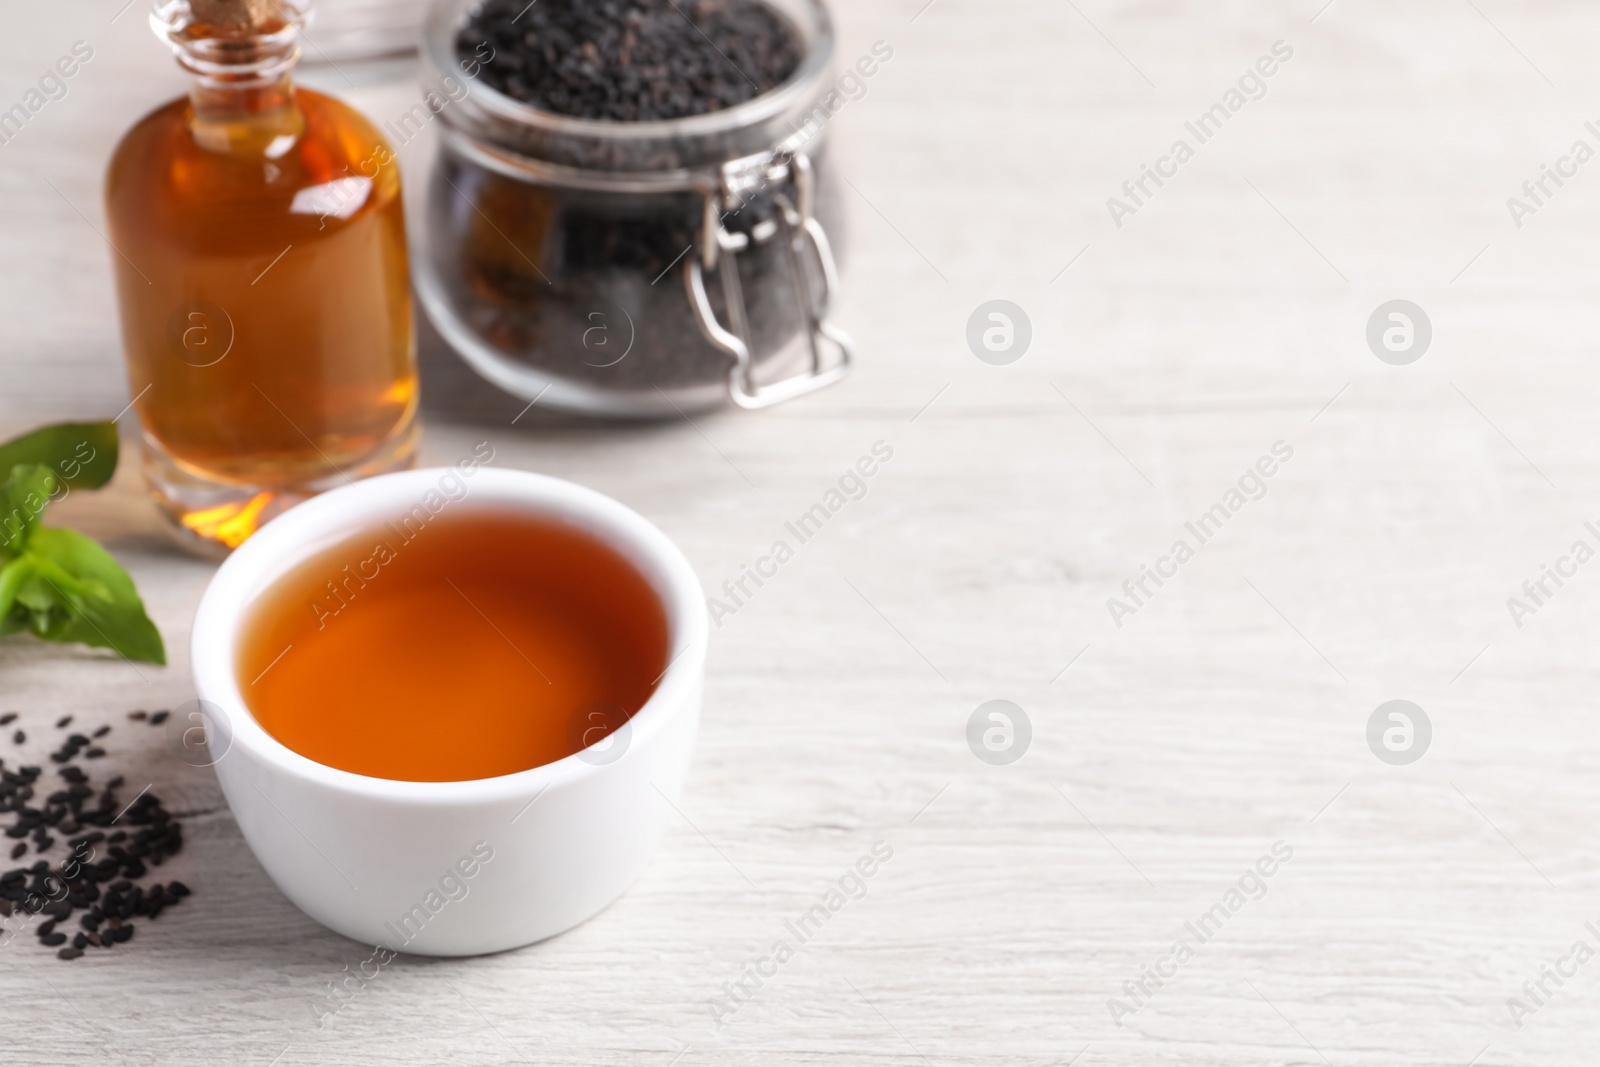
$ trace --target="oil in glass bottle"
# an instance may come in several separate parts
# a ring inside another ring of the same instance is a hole
[[[193,78],[190,92],[142,118],[121,140],[108,167],[106,200],[130,387],[141,428],[145,481],[182,541],[199,551],[226,552],[284,508],[349,480],[411,465],[418,435],[416,363],[399,170],[390,146],[365,117],[330,97],[291,85],[309,0],[157,0],[150,22]]]

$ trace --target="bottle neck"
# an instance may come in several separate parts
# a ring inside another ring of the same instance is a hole
[[[305,0],[277,0],[270,8],[276,13],[270,20],[238,28],[198,20],[189,0],[159,0],[151,16],[152,29],[171,46],[180,65],[192,74],[189,126],[197,143],[209,151],[246,156],[282,154],[304,131],[304,116],[295,105],[291,73],[300,56],[298,36],[305,14]]]
[[[196,142],[203,148],[224,154],[252,156],[281,154],[288,146],[281,138],[298,139],[304,131],[304,116],[295,104],[291,75],[286,71],[272,80],[253,80],[247,83],[218,81],[207,77],[196,77],[191,85],[189,127]]]

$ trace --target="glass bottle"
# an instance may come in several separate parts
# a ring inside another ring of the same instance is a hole
[[[107,169],[106,204],[131,392],[142,430],[143,470],[152,493],[184,543],[201,551],[226,552],[287,506],[349,480],[411,465],[417,441],[417,377],[399,168],[389,145],[367,119],[332,98],[290,84],[309,0],[157,0],[150,23],[194,78],[190,92],[147,115],[124,135]]]

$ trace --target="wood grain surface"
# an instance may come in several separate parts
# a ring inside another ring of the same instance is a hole
[[[188,846],[169,868],[196,894],[117,952],[64,964],[27,936],[0,950],[0,1062],[8,1064],[800,1064],[1589,1065],[1600,1047],[1600,961],[1586,961],[1515,1017],[1508,1003],[1582,941],[1600,951],[1600,732],[1594,727],[1600,564],[1583,567],[1518,627],[1505,603],[1599,520],[1600,161],[1579,167],[1518,222],[1506,204],[1600,120],[1599,11],[1571,1],[860,0],[837,4],[846,61],[885,41],[895,53],[833,124],[850,213],[841,320],[860,344],[860,369],[834,390],[758,415],[728,412],[641,426],[577,422],[495,396],[436,348],[428,353],[425,460],[448,461],[489,439],[501,464],[570,478],[622,499],[673,536],[714,593],[880,440],[894,457],[758,594],[714,630],[697,761],[673,828],[638,885],[586,926],[534,947],[477,960],[396,959],[323,1026],[312,1004],[371,951],[320,928],[282,898],[245,847],[209,771],[188,768],[125,711],[189,700],[188,625],[213,568],[170,549],[130,461],[107,491],[74,495],[51,516],[104,540],[137,580],[173,654],[164,670],[19,638],[0,642],[0,706],[21,712],[37,759],[59,713],[115,724],[107,764],[187,813]],[[0,152],[0,432],[58,418],[112,415],[127,403],[98,190],[119,132],[184,85],[134,0],[9,1],[0,17],[0,109],[17,100],[78,39],[95,57]],[[1281,440],[1293,458],[1119,628],[1106,607]],[[757,988],[746,971],[879,840],[894,852],[855,898]],[[411,105],[415,71],[402,62],[307,69],[306,77],[384,120]],[[988,299],[1013,300],[1031,319],[1032,347],[1007,367],[982,363],[966,345],[967,318]],[[1425,708],[1434,736],[1420,762],[1391,767],[1367,748],[1368,716],[1397,697]],[[1409,366],[1381,363],[1364,338],[1374,308],[1414,300],[1432,320],[1432,346]],[[967,747],[968,716],[995,698],[1024,708],[1034,736],[1019,762],[992,767]],[[1281,40],[1293,53],[1205,144],[1185,130]],[[1117,225],[1106,202],[1183,137],[1196,151]],[[414,207],[430,164],[426,138],[402,152]],[[1203,943],[1186,928],[1222,902],[1227,919]],[[741,980],[752,992],[736,1012],[715,1006]],[[1293,857],[1250,875],[1278,841]]]

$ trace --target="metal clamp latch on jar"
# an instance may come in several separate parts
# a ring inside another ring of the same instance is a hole
[[[813,214],[814,176],[808,156],[797,153],[780,162],[768,156],[752,167],[751,161],[735,161],[722,168],[719,188],[706,191],[699,254],[688,257],[684,269],[685,286],[702,333],[710,343],[735,359],[729,375],[729,393],[736,404],[745,409],[761,409],[824,387],[847,375],[853,357],[850,337],[828,321],[827,315],[837,284],[837,271],[828,236]],[[811,358],[809,370],[762,386],[755,381],[750,327],[735,257],[753,242],[760,243],[780,238],[789,254],[797,300],[805,317]],[[750,194],[764,187],[771,187],[776,213],[750,229],[750,233],[731,232],[723,225],[724,213],[737,210]],[[714,270],[720,275],[729,327],[721,325],[707,295],[705,271]],[[838,350],[831,363],[823,357],[826,344]],[[813,260],[813,270],[804,262],[807,248]],[[786,181],[793,186],[793,197],[783,188]]]

